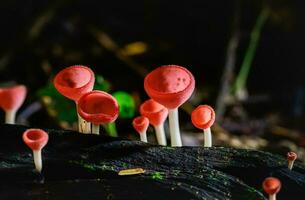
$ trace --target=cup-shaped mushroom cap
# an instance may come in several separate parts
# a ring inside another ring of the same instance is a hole
[[[195,80],[192,74],[185,68],[180,66],[174,65],[166,65],[155,69],[146,76],[144,82],[144,86],[145,90],[150,97],[167,108],[172,109],[177,108],[190,98],[194,90],[195,84]]]
[[[288,152],[287,155],[287,160],[291,161],[295,161],[297,158],[297,154],[296,153],[291,151],[292,152]]]
[[[146,132],[149,125],[149,119],[147,117],[141,116],[139,116],[133,119],[133,126],[138,133],[141,134],[145,133]]]
[[[0,92],[0,106],[3,110],[7,111],[12,110],[18,110],[23,103],[26,97],[27,90],[25,86],[23,85],[18,85],[16,86],[15,86],[7,88],[2,88]]]
[[[48,134],[44,131],[40,129],[27,129],[23,134],[23,140],[26,145],[34,151],[35,150],[40,150],[47,144],[48,140]]]
[[[89,92],[93,90],[94,83],[95,79],[93,71],[89,68],[85,66],[77,65],[73,66],[71,66],[64,69],[59,72],[55,77],[53,82],[56,89],[64,96],[72,100],[76,101],[84,94]]]
[[[194,126],[200,129],[205,129],[210,128],[213,124],[215,120],[215,113],[212,107],[211,107],[207,105],[201,105],[196,108],[196,109],[192,111],[191,118],[192,122]]]
[[[163,123],[166,119],[168,115],[168,109],[163,106],[152,99],[150,99],[141,104],[140,109],[140,114],[148,118],[151,125],[152,124],[153,126],[157,126]]]
[[[119,108],[117,100],[111,95],[105,92],[99,91],[92,91],[83,95],[79,100],[77,104],[78,108],[78,112],[81,117],[87,121],[97,125],[108,123],[112,122],[116,120],[119,114]]]
[[[264,191],[270,195],[272,195],[278,193],[281,188],[281,183],[279,179],[273,177],[269,177],[265,179],[262,186],[263,186]]]

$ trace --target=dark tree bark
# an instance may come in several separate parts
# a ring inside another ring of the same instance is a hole
[[[103,136],[81,134],[73,131],[53,130],[45,129],[49,134],[49,142],[43,150],[43,170],[41,176],[35,172],[31,151],[22,141],[22,133],[28,127],[8,125],[0,126],[1,133],[0,148],[0,199],[23,199],[40,200],[53,199],[60,200],[91,199],[214,199],[266,199],[262,193],[261,184],[264,178],[272,175],[279,178],[282,182],[282,189],[278,195],[278,199],[287,199],[293,197],[300,200],[305,194],[305,169],[303,165],[297,162],[293,171],[287,170],[286,158],[259,151],[217,147],[210,148],[194,147],[184,147],[180,148],[162,147],[139,142]],[[147,172],[143,174],[128,176],[119,176],[118,172],[123,169],[138,168],[142,168]]]

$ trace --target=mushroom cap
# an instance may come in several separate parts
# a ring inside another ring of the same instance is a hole
[[[25,144],[34,151],[35,150],[40,150],[47,144],[48,140],[48,134],[44,131],[40,129],[27,129],[23,134],[23,136],[22,137]]]
[[[278,193],[281,188],[281,184],[280,180],[274,177],[269,177],[265,179],[262,186],[263,186],[264,191],[270,195],[272,195]]]
[[[296,153],[291,151],[292,152],[288,152],[287,155],[287,160],[291,161],[295,161],[297,158],[297,154]]]
[[[149,125],[149,119],[147,117],[143,116],[139,116],[133,119],[133,126],[139,134],[142,134],[146,132]]]
[[[81,97],[77,103],[78,112],[81,117],[87,121],[97,125],[108,123],[112,122],[116,120],[119,114],[119,106],[117,100],[111,95],[105,92],[99,91],[92,91],[85,94]]]
[[[192,94],[194,90],[195,84],[195,80],[193,76],[190,71],[183,67],[175,65],[165,65],[155,69],[146,76],[144,82],[144,88],[148,95],[153,99],[164,106],[169,109],[173,109],[178,107],[188,100]]]
[[[210,128],[213,124],[215,120],[215,113],[212,107],[211,107],[207,105],[201,105],[192,111],[191,118],[192,122],[194,126],[200,129],[205,129]]]
[[[64,69],[59,72],[55,77],[53,82],[55,87],[58,91],[60,93],[64,96],[72,100],[76,101],[84,94],[89,92],[93,90],[94,83],[95,81],[95,77],[93,71],[89,68],[85,66],[79,65],[74,65],[76,66],[71,66]]]
[[[168,115],[168,109],[166,108],[162,105],[152,99],[150,99],[141,104],[140,109],[140,114],[148,118],[151,125],[152,124],[153,126],[157,126],[163,123],[166,119]]]
[[[27,88],[23,85],[19,85],[15,86],[6,88],[2,88],[0,91],[0,106],[3,110],[7,111],[12,110],[17,110],[20,108],[24,101],[26,97],[27,92]]]

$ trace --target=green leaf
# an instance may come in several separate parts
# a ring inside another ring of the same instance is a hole
[[[118,91],[112,94],[117,101],[118,101],[119,107],[119,114],[120,118],[124,118],[126,119],[134,117],[135,113],[135,102],[132,96],[126,92],[122,91]]]

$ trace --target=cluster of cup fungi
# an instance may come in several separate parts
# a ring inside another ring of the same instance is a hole
[[[153,125],[158,144],[163,146],[167,146],[167,141],[163,123],[169,118],[169,126],[171,147],[181,147],[182,143],[179,125],[178,108],[190,98],[195,88],[195,80],[191,72],[183,67],[175,65],[166,65],[157,68],[151,72],[145,77],[144,84],[144,88],[150,99],[143,102],[139,109],[141,116],[134,118],[132,125],[139,134],[142,142],[147,142],[147,137],[146,132],[149,125]],[[93,90],[95,79],[94,73],[90,68],[80,65],[74,65],[66,68],[60,71],[54,78],[54,86],[62,95],[75,102],[78,118],[78,131],[85,134],[100,134],[100,125],[113,122],[116,120],[119,114],[119,107],[118,103],[114,97],[106,92]],[[0,107],[6,112],[5,122],[9,124],[14,124],[16,113],[24,101],[26,96],[27,91],[25,85],[18,85],[12,87],[4,88],[0,88]],[[210,127],[212,126],[215,120],[215,113],[212,107],[205,105],[200,105],[192,111],[191,120],[194,126],[204,131],[204,147],[212,147],[212,136]],[[24,132],[22,137],[24,142],[33,152],[33,156],[35,167],[37,172],[41,173],[42,169],[41,149],[48,143],[48,133],[40,129],[29,129]],[[281,181],[274,177],[269,177],[264,180],[262,187],[269,195],[269,199],[274,200],[281,187]],[[298,156],[293,152],[288,152],[287,156],[288,164],[288,168],[292,170],[294,162]]]

